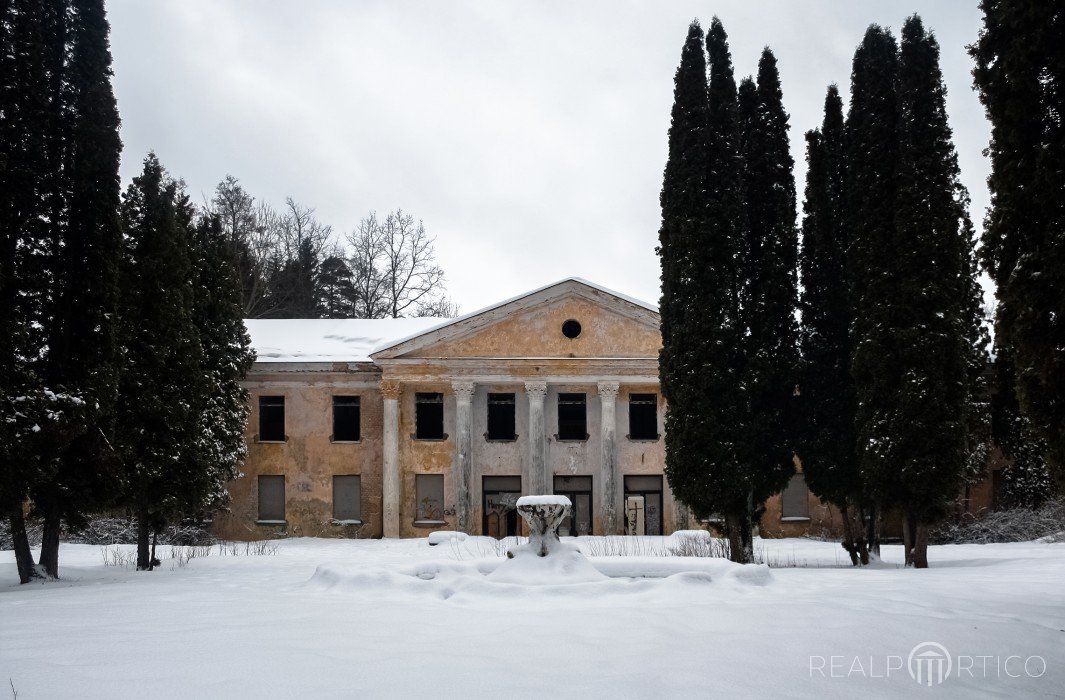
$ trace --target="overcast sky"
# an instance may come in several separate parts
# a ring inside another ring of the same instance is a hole
[[[990,130],[973,90],[965,45],[975,40],[981,21],[976,1],[638,2],[509,1],[189,0],[110,0],[116,94],[122,118],[124,183],[137,173],[149,148],[200,202],[227,173],[238,177],[253,196],[280,206],[287,195],[313,208],[339,234],[348,233],[367,212],[403,208],[418,216],[437,239],[438,257],[447,274],[449,292],[465,313],[563,277],[580,276],[653,303],[659,302],[659,265],[654,252],[660,218],[658,198],[665,159],[674,74],[689,21],[719,15],[728,33],[738,78],[754,72],[762,46],[771,46],[779,61],[801,205],[805,173],[803,132],[820,124],[825,87],[836,81],[847,100],[852,54],[868,24],[876,22],[899,32],[905,16],[917,11],[941,43],[949,111],[964,182],[971,192],[977,225],[987,204],[985,148]]]

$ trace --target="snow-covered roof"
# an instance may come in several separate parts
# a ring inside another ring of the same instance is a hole
[[[446,319],[436,317],[369,319],[246,319],[245,323],[259,362],[293,363],[370,362],[372,353],[397,345],[422,335],[466,320],[563,284],[574,282],[613,296],[658,314],[658,307],[577,277],[570,277],[521,294],[459,317]]]
[[[441,324],[445,319],[434,317],[416,318],[358,319],[246,319],[245,323],[259,362],[306,362],[369,362],[371,353],[379,346],[390,343],[395,339],[419,333]]]

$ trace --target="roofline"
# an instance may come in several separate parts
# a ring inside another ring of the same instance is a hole
[[[571,276],[545,285],[464,315],[445,321],[399,339],[393,340],[374,348],[369,354],[371,358],[378,353],[397,346],[424,335],[432,333],[491,311],[569,282],[575,282],[612,296],[659,315],[659,307],[575,276]]]

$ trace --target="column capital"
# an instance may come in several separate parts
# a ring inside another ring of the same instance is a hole
[[[611,400],[616,399],[620,386],[618,382],[599,382],[597,385],[598,391],[601,397]]]
[[[543,399],[547,390],[547,382],[542,381],[525,382],[525,389],[530,398]]]
[[[402,392],[402,385],[398,380],[386,379],[380,382],[379,388],[384,399],[398,400],[401,396]]]
[[[453,381],[452,386],[457,400],[469,402],[470,401],[475,390],[475,384],[471,381]]]

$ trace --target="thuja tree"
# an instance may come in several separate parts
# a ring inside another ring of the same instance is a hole
[[[1003,473],[1004,483],[1001,506],[1008,509],[1016,507],[1037,508],[1051,496],[1053,483],[1045,460],[1046,446],[1040,438],[1033,434],[1028,420],[1020,409],[1015,390],[1016,382],[1015,371],[1009,348],[998,345],[995,352],[994,369],[995,384],[991,406],[991,431],[993,442],[1001,451],[1003,457],[1009,462]]]
[[[1010,349],[1016,369],[1016,388],[1022,409],[1035,435],[1046,442],[1048,459],[1065,478],[1065,449],[1065,293],[1065,198],[1065,124],[1062,119],[1062,106],[1065,101],[1065,56],[1061,50],[1065,18],[1057,4],[1006,0],[982,0],[984,23],[978,40],[969,50],[976,62],[973,78],[993,129],[989,149],[992,169],[988,182],[992,198],[983,233],[982,260],[997,286],[996,342]]]
[[[846,250],[850,241],[844,206],[845,155],[842,100],[835,85],[827,89],[822,127],[806,133],[808,163],[800,260],[802,283],[802,319],[801,336],[802,364],[800,390],[802,420],[799,453],[807,482],[814,493],[840,510],[843,527],[843,545],[855,565],[869,563],[869,539],[866,529],[869,508],[857,462],[854,431],[856,407],[854,387],[850,373],[852,306],[847,280]]]
[[[777,61],[768,47],[761,54],[753,95],[747,82],[740,90],[741,135],[746,226],[739,271],[743,333],[740,384],[744,391],[746,415],[738,439],[737,465],[746,473],[748,506],[734,527],[744,530],[736,540],[747,550],[750,545],[750,529],[757,514],[751,505],[763,503],[768,496],[781,490],[793,474],[794,432],[793,420],[798,357],[796,312],[797,302],[797,241],[795,187],[788,135],[788,114],[784,111]]]
[[[902,514],[906,564],[927,567],[927,528],[948,514],[963,481],[973,407],[970,370],[973,318],[971,253],[966,207],[967,197],[959,181],[959,171],[945,108],[945,90],[939,65],[939,46],[914,15],[904,23],[899,66],[899,119],[898,184],[895,217],[898,244],[892,260],[897,276],[893,315],[897,365],[895,405],[889,415],[890,452],[894,463],[879,480],[892,482]]]
[[[666,471],[673,493],[699,517],[709,516],[716,509],[711,464],[735,459],[730,436],[723,431],[725,413],[738,404],[733,353],[738,335],[738,300],[735,288],[735,237],[714,229],[710,221],[721,213],[722,183],[713,181],[714,165],[720,164],[722,143],[717,137],[711,147],[704,36],[698,22],[690,25],[674,81],[675,88],[668,142],[669,152],[661,195],[662,218],[658,250],[662,272],[660,377],[666,403]]]
[[[895,204],[897,196],[898,112],[896,85],[898,61],[896,40],[887,30],[875,25],[869,27],[853,59],[850,105],[845,128],[846,147],[845,222],[849,232],[846,265],[853,315],[851,330],[851,370],[856,394],[855,443],[860,474],[872,501],[869,546],[871,555],[879,556],[878,516],[881,504],[898,500],[897,486],[890,476],[895,463],[890,447],[901,373],[898,362],[894,296],[897,290],[897,272],[895,264]]]

